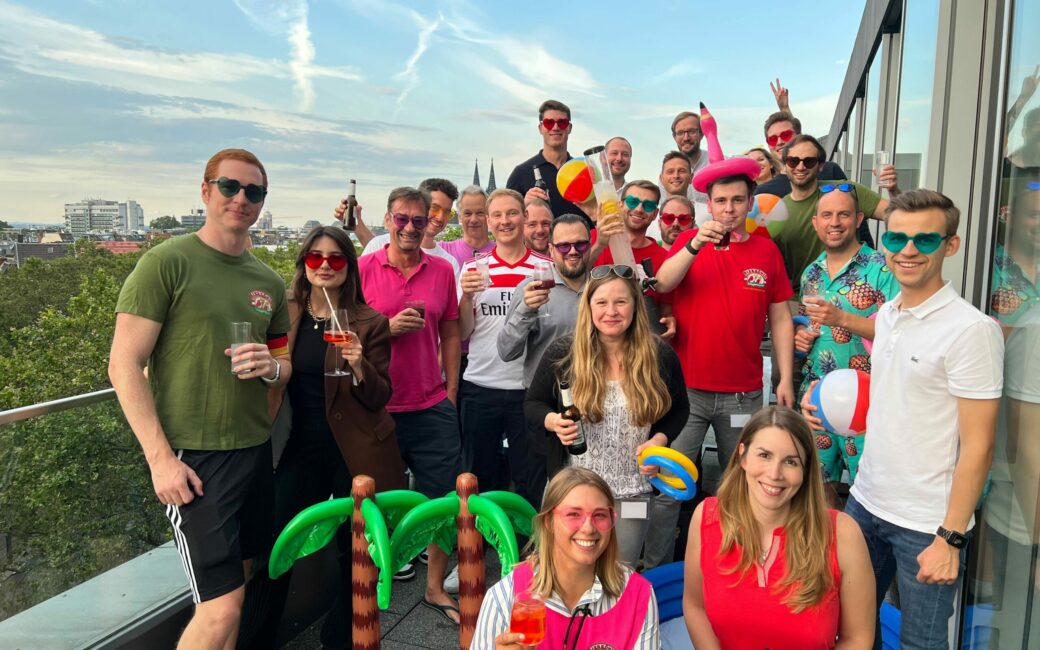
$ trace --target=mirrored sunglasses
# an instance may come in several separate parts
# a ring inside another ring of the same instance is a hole
[[[630,280],[635,277],[635,271],[631,266],[625,265],[601,265],[593,268],[590,272],[590,276],[594,279],[603,279],[612,273],[616,276],[622,279]]]

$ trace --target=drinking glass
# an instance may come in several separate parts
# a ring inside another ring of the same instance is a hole
[[[324,341],[328,343],[333,350],[332,354],[326,354],[326,364],[325,375],[338,377],[347,376],[351,374],[340,368],[340,355],[338,347],[348,345],[353,341],[354,333],[349,330],[349,324],[348,313],[346,309],[337,309],[332,311],[330,318],[325,322]]]
[[[413,309],[418,312],[420,318],[425,319],[425,301],[421,299],[417,299],[415,300],[408,300],[404,302],[404,307],[407,309]]]
[[[880,179],[880,174],[884,167],[891,164],[891,159],[890,152],[883,150],[879,150],[875,153],[874,164],[874,169],[877,182],[879,188],[887,188],[891,185],[887,181],[883,183]]]
[[[556,285],[554,267],[552,263],[541,261],[536,263],[533,275],[533,280],[539,282],[540,289],[550,290]],[[538,313],[538,318],[549,318],[548,310],[539,308]]]
[[[475,266],[477,271],[480,273],[483,283],[483,290],[485,290],[493,285],[490,272],[490,257],[483,257],[476,260]]]
[[[237,348],[252,342],[251,327],[251,322],[231,322],[231,336],[230,349],[233,357]],[[232,364],[231,372],[236,375],[249,371],[248,362],[240,362],[237,366]]]
[[[512,608],[510,626],[510,632],[523,634],[522,645],[527,646],[537,646],[544,640],[545,632],[546,606],[543,599],[536,594],[526,591],[517,596]]]

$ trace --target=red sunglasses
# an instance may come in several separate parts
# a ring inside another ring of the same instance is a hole
[[[771,147],[776,147],[778,143],[782,144],[788,142],[796,135],[792,129],[787,129],[777,134],[771,135],[766,137],[767,144]]]
[[[660,218],[661,222],[666,226],[671,226],[678,220],[679,226],[684,228],[689,226],[692,222],[693,217],[689,214],[683,214],[661,213]]]
[[[347,257],[340,253],[333,253],[327,256],[317,251],[310,251],[304,255],[304,262],[307,267],[313,270],[317,270],[326,262],[333,271],[339,271],[346,267],[347,263]]]
[[[548,131],[551,131],[554,127],[558,125],[561,131],[565,130],[569,127],[571,120],[568,118],[553,119],[549,118],[544,118],[541,123],[544,128]]]

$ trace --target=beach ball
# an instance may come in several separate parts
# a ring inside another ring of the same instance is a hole
[[[810,402],[817,407],[816,415],[822,420],[825,429],[836,434],[848,436],[861,435],[866,432],[866,421],[869,404],[869,391],[870,375],[860,370],[850,369],[839,369],[826,374],[814,388],[810,396]]]
[[[752,206],[747,218],[748,232],[752,232],[759,227],[767,227],[771,236],[779,233],[789,216],[785,205],[781,197],[769,194],[754,195]]]
[[[583,158],[575,158],[564,164],[558,171],[556,179],[557,187],[562,197],[567,200],[577,204],[583,203],[593,198],[593,176],[591,171]]]

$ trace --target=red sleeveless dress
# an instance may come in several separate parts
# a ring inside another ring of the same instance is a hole
[[[840,617],[839,589],[841,577],[837,556],[836,537],[836,510],[829,511],[833,541],[828,552],[834,587],[819,604],[796,614],[781,602],[783,595],[774,593],[774,588],[786,574],[784,548],[786,539],[785,530],[781,527],[774,530],[773,542],[764,566],[753,566],[741,580],[740,573],[722,574],[719,567],[733,567],[739,562],[741,550],[738,546],[719,558],[722,535],[717,499],[713,496],[704,501],[701,525],[700,563],[703,579],[703,597],[706,614],[722,647],[728,650],[802,650],[827,649],[835,647]]]

